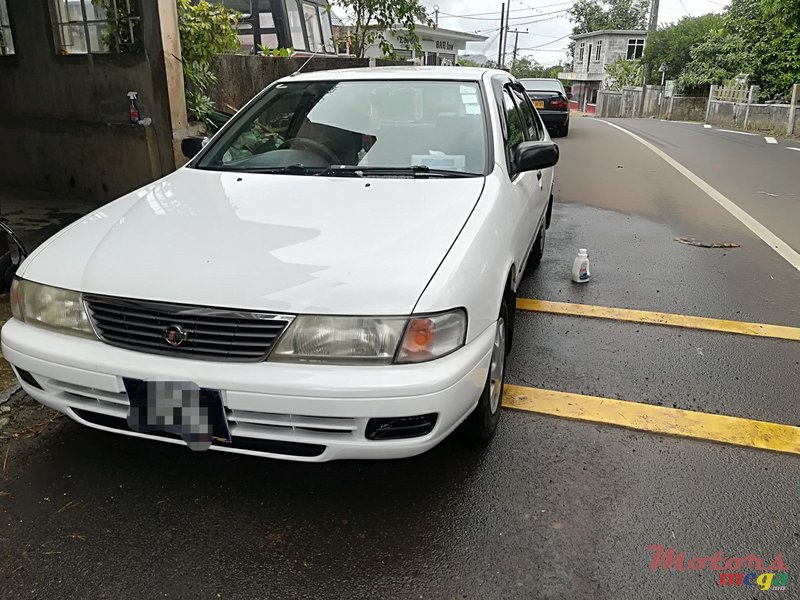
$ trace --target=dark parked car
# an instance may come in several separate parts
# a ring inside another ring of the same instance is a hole
[[[519,79],[548,129],[553,137],[563,137],[568,135],[569,127],[569,105],[568,96],[561,82],[557,79]]]

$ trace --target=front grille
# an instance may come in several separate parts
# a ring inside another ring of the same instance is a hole
[[[292,320],[292,316],[212,308],[95,296],[84,296],[87,311],[97,334],[102,341],[112,345],[143,352],[178,356],[203,360],[253,362],[264,360],[275,342]]]
[[[326,445],[277,440],[257,439],[235,436],[231,436],[231,443],[222,442],[215,439],[212,443],[212,447],[240,449],[264,453],[303,457],[314,457],[319,456],[325,451]],[[124,418],[73,408],[73,410],[78,417],[90,423],[122,431],[132,431]],[[147,434],[148,437],[158,437],[180,439],[179,435],[162,432],[152,432]]]

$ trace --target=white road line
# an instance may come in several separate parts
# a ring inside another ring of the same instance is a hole
[[[596,119],[628,135],[652,151],[704,192],[767,244],[796,269],[800,272],[800,254],[732,201],[670,156],[646,140],[622,127],[601,119]],[[800,151],[800,147],[795,149]]]
[[[717,131],[724,132],[739,134],[743,135],[754,136],[758,134],[748,132],[733,130],[722,129],[718,129]]]
[[[773,137],[768,137],[764,136],[766,137],[764,138],[768,144],[776,144],[778,143],[776,139]]]
[[[710,128],[713,127],[709,124],[704,124],[704,128]]]
[[[794,147],[788,147],[787,149],[789,150],[800,151],[800,148]]]

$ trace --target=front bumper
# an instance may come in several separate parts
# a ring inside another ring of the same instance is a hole
[[[221,391],[233,439],[243,442],[231,446],[215,443],[210,449],[277,458],[318,462],[339,459],[382,459],[408,457],[425,452],[443,440],[475,407],[486,382],[495,330],[492,326],[460,350],[438,360],[415,365],[345,366],[269,363],[217,363],[154,355],[118,348],[96,341],[52,332],[11,319],[2,329],[2,352],[12,367],[30,372],[42,390],[21,379],[21,386],[31,397],[89,427],[182,445],[183,440],[135,432],[116,425],[126,419],[129,406],[122,377],[148,380],[191,381],[202,387]],[[431,432],[421,437],[390,440],[370,440],[364,435],[369,418],[416,416],[436,412],[437,421]],[[294,451],[312,446],[321,450],[312,454]]]

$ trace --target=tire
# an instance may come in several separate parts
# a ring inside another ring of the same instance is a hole
[[[492,439],[496,431],[500,417],[503,391],[504,387],[505,361],[507,354],[507,332],[508,316],[507,301],[503,300],[498,318],[492,355],[486,383],[477,405],[465,422],[467,433],[472,440],[485,443]]]
[[[561,130],[561,136],[559,137],[567,137],[569,132],[569,121],[567,121],[567,122],[563,127]]]
[[[540,263],[542,259],[545,247],[546,239],[546,228],[545,224],[542,224],[528,259],[525,269],[526,273],[530,273],[536,269]]]
[[[549,229],[551,223],[553,206],[554,201],[552,192],[549,198],[548,207],[546,213],[545,228]]]

